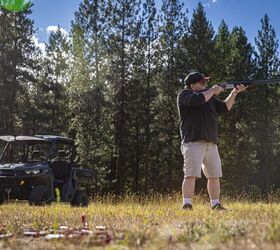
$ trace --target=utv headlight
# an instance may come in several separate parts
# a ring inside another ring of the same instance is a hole
[[[26,170],[25,173],[29,175],[36,175],[40,173],[41,171],[37,169],[33,169],[35,170]]]

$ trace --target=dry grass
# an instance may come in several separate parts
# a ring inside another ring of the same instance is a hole
[[[266,203],[262,202],[254,203],[246,201],[231,201],[227,199],[224,204],[228,209],[227,211],[211,211],[207,200],[195,196],[193,211],[183,211],[180,206],[181,199],[179,193],[171,196],[159,196],[140,199],[132,196],[126,197],[118,202],[113,202],[113,197],[98,198],[87,208],[73,208],[66,204],[54,204],[44,207],[31,207],[25,203],[13,203],[0,206],[0,235],[8,232],[13,233],[12,237],[0,240],[0,249],[94,249],[98,248],[115,249],[280,249],[280,204],[275,202]],[[31,227],[35,231],[46,230],[49,234],[53,230],[58,230],[59,226],[66,226],[76,228],[82,228],[81,215],[85,213],[92,234],[85,236],[69,237],[57,240],[46,240],[45,236],[39,237],[25,237],[24,232]],[[108,241],[100,240],[97,226],[105,226],[104,232],[111,237]]]

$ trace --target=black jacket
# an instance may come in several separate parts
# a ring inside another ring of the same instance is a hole
[[[182,139],[185,143],[202,140],[205,141],[210,141],[217,144],[218,140],[218,114],[228,112],[225,102],[219,100],[214,96],[205,103],[205,98],[201,91],[195,92],[189,89],[184,89],[179,92],[177,99],[177,102],[180,119],[180,131]]]

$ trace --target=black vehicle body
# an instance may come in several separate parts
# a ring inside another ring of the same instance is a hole
[[[73,205],[84,206],[88,205],[88,197],[83,187],[91,182],[93,177],[93,170],[79,168],[74,162],[75,151],[74,142],[72,139],[64,137],[47,135],[39,135],[35,136],[0,136],[2,150],[0,158],[0,204],[7,200],[13,199],[22,200],[29,200],[29,204],[41,205],[50,203],[56,200],[64,202],[69,202]]]

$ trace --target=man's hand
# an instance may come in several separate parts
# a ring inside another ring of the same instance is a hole
[[[212,88],[214,92],[214,95],[218,95],[225,90],[223,89],[225,88],[220,87],[222,86],[220,86],[216,85],[212,86],[211,90]]]
[[[234,103],[235,97],[236,97],[238,93],[245,91],[248,86],[246,87],[242,84],[238,84],[240,85],[236,85],[235,88],[231,91],[230,95],[226,98],[225,102],[228,109],[229,110],[231,109]]]
[[[232,91],[233,94],[236,95],[241,92],[245,91],[246,90],[248,86],[245,87],[243,84],[238,84],[240,85],[236,85],[234,89]]]
[[[205,91],[202,92],[202,94],[203,94],[205,98],[205,102],[206,102],[215,95],[219,95],[223,90],[224,92],[224,88],[221,87],[217,85],[212,86],[210,89],[209,89]]]

